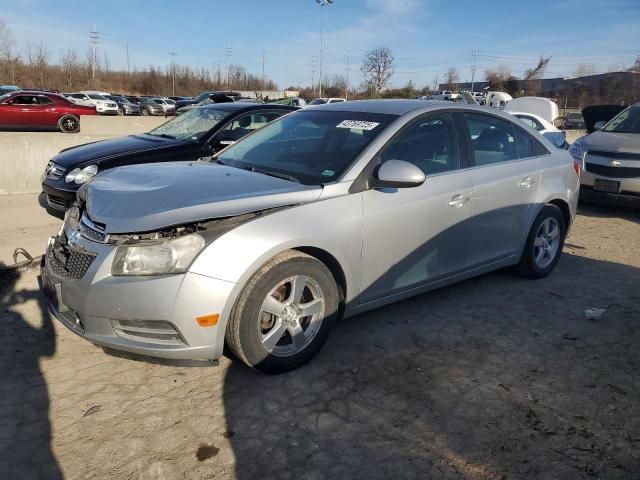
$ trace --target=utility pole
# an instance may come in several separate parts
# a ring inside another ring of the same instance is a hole
[[[316,56],[312,56],[311,71],[311,76],[312,74],[311,81],[311,88],[314,96],[315,94],[315,72],[316,60]]]
[[[316,0],[316,2],[321,8],[321,28],[320,35],[321,39],[319,63],[319,81],[318,96],[321,97],[322,95],[322,69],[323,63],[324,45],[323,38],[324,16],[324,7],[333,3],[333,0]]]
[[[472,51],[473,61],[473,65],[471,71],[472,71],[471,88],[472,93],[474,90],[474,85],[476,69],[476,64],[478,52],[476,48]]]
[[[345,98],[345,100],[348,100],[349,81],[350,65],[350,54],[347,54],[346,59],[347,59],[346,78]]]
[[[178,55],[176,52],[168,52],[172,59],[171,68],[172,66],[172,96],[175,96],[175,77],[176,71],[175,60],[175,56]]]
[[[96,49],[99,42],[99,34],[97,30],[96,24],[93,24],[93,30],[89,34],[91,49],[92,56],[91,60],[92,74],[92,81],[96,82],[95,81],[95,72],[96,68],[97,54]]]
[[[126,51],[127,69],[127,74],[130,74],[130,60],[128,44],[127,42],[126,47]]]
[[[265,73],[265,51],[263,48],[262,53],[262,86],[261,90],[263,90],[264,91],[266,87],[265,88],[266,83],[265,78],[266,80]]]
[[[232,55],[232,52],[231,43],[229,40],[228,46],[225,50],[225,54],[227,61],[227,75],[226,73],[227,78],[226,82],[227,86],[227,88],[230,88],[230,59]]]

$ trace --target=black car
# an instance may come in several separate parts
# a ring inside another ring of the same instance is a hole
[[[223,103],[200,107],[165,123],[148,133],[132,135],[73,147],[63,150],[48,162],[43,176],[42,189],[47,199],[43,206],[52,214],[58,216],[72,205],[77,190],[97,173],[104,170],[124,165],[170,161],[190,161],[210,156],[248,134],[287,113],[297,109],[293,107],[280,105],[265,105],[241,103]]]
[[[176,110],[183,107],[190,105],[194,105],[199,103],[206,99],[213,99],[216,97],[228,97],[232,100],[242,97],[240,93],[233,91],[212,91],[210,92],[203,92],[193,98],[189,99],[185,99],[176,101]]]
[[[561,124],[561,129],[585,129],[585,124],[584,119],[581,113],[576,112],[574,113],[568,113],[564,118]]]

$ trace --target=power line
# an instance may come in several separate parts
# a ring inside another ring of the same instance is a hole
[[[92,80],[95,80],[95,75],[97,56],[97,46],[99,43],[100,36],[95,23],[93,26],[93,30],[89,32],[89,41],[91,48],[92,56],[91,60],[92,70]]]
[[[231,42],[229,41],[228,45],[229,46],[225,48],[225,54],[227,62],[227,75],[226,73],[227,79],[227,86],[229,89],[230,85],[230,59],[233,54],[233,51],[231,46]]]

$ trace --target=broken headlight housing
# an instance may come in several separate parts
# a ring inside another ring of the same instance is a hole
[[[121,245],[117,248],[112,266],[112,276],[134,276],[157,275],[184,273],[198,254],[202,251],[206,243],[203,237],[196,232],[171,239],[165,239]]]

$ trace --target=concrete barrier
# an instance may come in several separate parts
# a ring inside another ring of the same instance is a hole
[[[77,134],[65,134],[53,132],[0,132],[0,195],[30,193],[37,193],[41,191],[41,176],[48,161],[62,149],[92,142],[133,134],[148,132],[166,121],[166,117],[126,117],[82,116],[81,121],[81,132]]]

